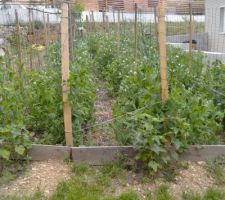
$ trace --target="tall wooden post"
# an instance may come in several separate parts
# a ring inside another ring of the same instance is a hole
[[[63,3],[62,5],[62,9],[61,28],[61,61],[62,67],[61,65],[62,71],[63,93],[63,103],[64,121],[64,125],[65,135],[66,145],[69,146],[73,146],[72,124],[72,110],[69,102],[68,101],[68,97],[70,92],[70,88],[68,84],[69,74],[69,36],[68,17],[68,5],[67,3]]]
[[[22,60],[21,47],[20,32],[20,30],[19,19],[17,10],[15,10],[16,27],[17,35],[17,43],[16,41],[17,45],[16,43],[17,47],[18,59],[20,64],[22,64]]]
[[[159,44],[160,62],[161,81],[161,90],[162,102],[163,104],[167,102],[169,95],[168,89],[167,72],[167,63],[166,44],[166,29],[165,16],[165,12],[166,0],[159,0],[159,13],[158,11],[159,16],[158,17],[159,21],[158,26]]]
[[[134,50],[134,56],[136,61],[137,57],[137,4],[136,2],[134,8],[135,6],[135,17],[134,32],[135,39]]]
[[[190,16],[189,27],[189,66],[193,65],[192,64],[192,47],[193,49],[192,41],[192,5],[193,4],[189,3],[189,12]]]

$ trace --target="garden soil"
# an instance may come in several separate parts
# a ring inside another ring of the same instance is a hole
[[[71,170],[69,166],[65,162],[61,161],[58,161],[51,160],[47,161],[43,161],[39,162],[36,161],[31,163],[26,172],[13,181],[0,187],[0,194],[3,195],[19,195],[17,196],[31,195],[38,191],[44,192],[43,193],[47,196],[48,196],[52,194],[56,188],[59,182],[69,179],[71,176]]]

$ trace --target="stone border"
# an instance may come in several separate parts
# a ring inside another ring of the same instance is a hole
[[[103,165],[108,162],[114,161],[118,159],[118,157],[124,157],[132,160],[135,156],[135,151],[132,146],[106,146],[76,147],[59,146],[51,145],[44,145],[34,144],[30,150],[29,150],[28,154],[31,158],[31,160],[40,161],[53,159],[57,159],[61,160],[65,159],[69,159],[77,163],[84,163],[92,165]],[[190,146],[188,150],[180,156],[180,160],[193,161],[203,161],[212,160],[219,156],[225,155],[225,145],[203,145],[201,146]]]

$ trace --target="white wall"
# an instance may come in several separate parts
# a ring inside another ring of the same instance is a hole
[[[221,33],[220,30],[220,8],[221,6],[225,6],[225,0],[205,0],[206,24],[205,30],[208,34],[208,43],[209,51],[221,52],[225,52],[225,33]]]
[[[26,8],[20,8],[14,9],[16,8],[12,8],[8,9],[0,9],[0,25],[10,25],[15,24],[15,10],[17,10],[20,23],[29,23],[29,10]],[[33,20],[36,21],[42,21],[43,23],[43,12],[37,10],[33,10]],[[60,15],[58,14],[49,14],[49,21],[51,24],[55,24],[60,22]],[[39,10],[43,10],[46,12],[53,13],[57,13],[58,11],[57,9],[51,8],[38,8]],[[45,20],[47,23],[47,13],[45,13]]]

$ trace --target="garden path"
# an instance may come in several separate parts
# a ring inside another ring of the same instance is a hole
[[[98,84],[100,85],[98,89],[97,90],[97,98],[95,104],[95,112],[96,124],[99,124],[98,126],[94,127],[93,132],[91,135],[90,139],[90,143],[93,145],[102,146],[110,146],[115,145],[117,144],[114,132],[113,131],[111,127],[110,129],[110,123],[104,123],[104,122],[112,120],[112,99],[107,95],[107,91],[104,86],[104,84]],[[102,124],[103,123],[104,125],[99,125]]]
[[[15,180],[1,186],[0,189],[0,194],[3,195],[17,195],[19,196],[30,195],[34,194],[37,190],[42,192],[47,196],[51,195],[57,187],[58,183],[64,180],[68,180],[71,176],[71,170],[69,166],[65,162],[61,161],[54,160],[50,160],[48,161],[44,161],[36,162],[38,161],[33,162],[29,165],[27,170],[17,178]]]

